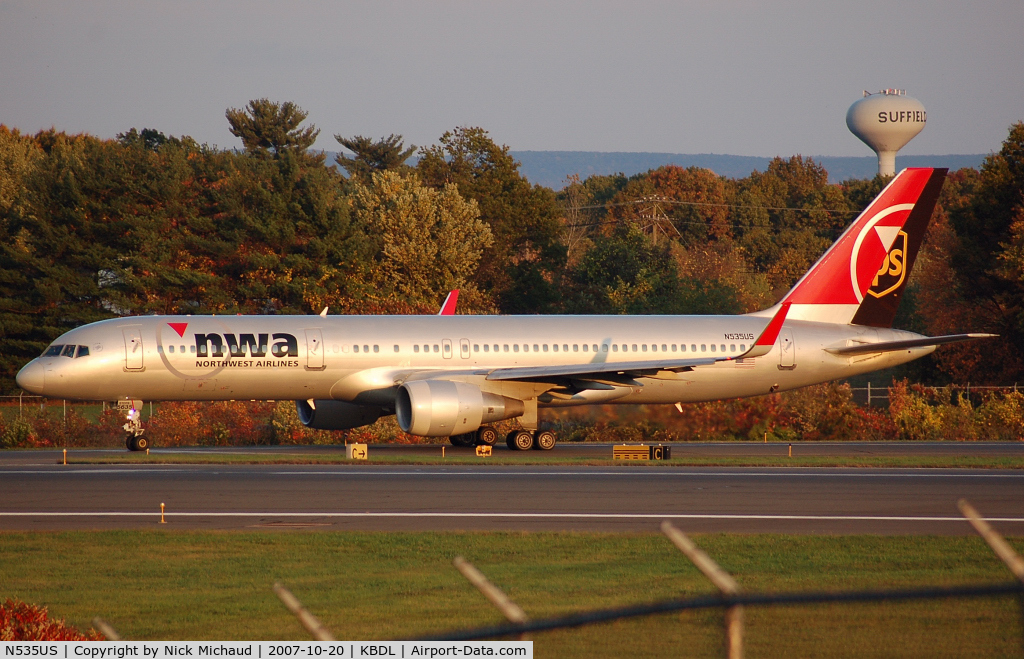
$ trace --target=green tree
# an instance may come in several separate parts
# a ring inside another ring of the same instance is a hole
[[[669,243],[665,241],[658,243],[634,226],[624,232],[594,237],[593,246],[567,274],[568,291],[566,305],[571,313],[668,314],[734,313],[739,311],[735,291],[720,282],[704,282],[680,275]]]
[[[352,159],[342,154],[338,154],[335,159],[338,164],[345,169],[351,179],[367,184],[374,172],[395,171],[405,174],[412,170],[405,163],[418,147],[413,146],[405,147],[401,135],[392,134],[377,141],[361,136],[346,138],[336,134],[335,139],[343,146],[355,154]]]
[[[479,210],[475,201],[462,199],[455,185],[449,184],[438,190],[423,186],[415,175],[405,176],[393,171],[372,173],[370,185],[355,184],[352,196],[354,218],[375,242],[375,261],[370,280],[379,296],[394,296],[411,303],[434,303],[449,290],[456,288],[465,290],[468,298],[474,299],[471,281],[483,253],[494,241],[489,227],[479,219]]]
[[[566,248],[561,239],[560,210],[552,190],[531,184],[518,172],[519,164],[510,156],[508,146],[498,146],[482,128],[457,128],[441,136],[439,145],[421,149],[417,168],[425,184],[439,189],[449,184],[457,185],[460,195],[478,202],[481,219],[490,227],[495,241],[484,253],[475,280],[480,288],[492,294],[503,313],[544,313],[554,311],[560,300],[557,283],[566,255]]]
[[[264,156],[273,155],[279,156],[286,152],[292,152],[305,156],[316,140],[320,132],[313,124],[301,129],[300,126],[309,114],[291,102],[277,103],[264,98],[249,101],[244,109],[230,108],[226,109],[226,117],[230,125],[230,132],[241,139],[245,150],[254,155]],[[323,162],[324,156],[320,153],[319,162]],[[318,156],[307,156],[316,160]]]

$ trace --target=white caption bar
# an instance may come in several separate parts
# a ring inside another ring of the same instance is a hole
[[[391,659],[431,659],[453,657],[511,657],[533,659],[533,641],[506,641],[420,642],[408,641],[264,642],[198,642],[194,641],[174,642],[137,641],[102,642],[35,641],[0,641],[0,658],[98,659],[158,659],[243,657],[257,659],[322,658],[329,659],[333,657],[356,659],[368,657]]]

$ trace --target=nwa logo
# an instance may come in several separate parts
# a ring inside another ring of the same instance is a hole
[[[906,271],[905,264],[908,235],[903,231],[899,231],[895,240],[880,268],[877,272],[867,293],[876,298],[881,298],[897,290],[904,282]]]
[[[261,358],[266,356],[268,351],[268,338],[272,338],[273,342],[269,344],[269,352],[275,358],[298,357],[298,344],[296,339],[293,335],[285,333],[263,334],[242,334],[238,336],[226,332],[223,336],[215,333],[205,334],[194,334],[197,356],[218,358],[225,357],[225,346],[231,358],[250,356],[254,358]]]

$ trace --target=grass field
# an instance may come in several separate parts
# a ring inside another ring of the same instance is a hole
[[[49,606],[52,614],[84,628],[99,615],[128,639],[305,639],[307,635],[271,593],[270,584],[280,579],[340,638],[348,640],[403,639],[502,621],[499,615],[451,566],[453,556],[463,554],[534,617],[714,592],[697,570],[662,536],[534,533],[341,533],[327,532],[179,533],[149,531],[55,533],[0,533],[0,598],[13,597]],[[747,609],[747,656],[954,657],[1019,656],[1022,648],[1021,605],[1010,597],[974,600],[763,608]],[[765,535],[697,535],[694,539],[749,591],[793,591],[1006,582],[1012,577],[979,537],[817,537]],[[537,657],[721,656],[721,613],[693,612],[534,635]],[[1012,540],[1018,551],[1024,551],[1024,539]]]
[[[68,451],[68,464],[369,464],[392,465],[396,464],[441,465],[450,464],[619,466],[626,468],[676,466],[781,467],[918,468],[979,468],[1024,469],[1024,458],[998,456],[960,456],[948,455],[926,456],[784,456],[680,456],[664,461],[629,461],[580,457],[561,457],[534,451],[519,453],[497,451],[488,459],[448,450],[443,458],[439,445],[434,455],[400,455],[374,454],[373,445],[369,445],[370,460],[357,462],[346,459],[343,452],[318,454],[277,452],[269,453],[240,453],[224,452],[196,453],[127,453],[97,454]],[[61,452],[48,449],[39,453],[53,455],[56,462],[62,460]]]

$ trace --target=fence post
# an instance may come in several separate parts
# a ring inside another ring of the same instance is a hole
[[[94,617],[93,622],[94,627],[109,641],[121,641],[123,640],[117,632],[107,623],[102,619],[98,617]]]
[[[959,499],[958,507],[974,528],[985,540],[997,555],[1017,578],[1024,584],[1024,561],[1005,540],[1001,535],[997,532],[983,519],[975,508],[965,499]],[[1022,612],[1022,631],[1024,631],[1024,595],[1019,596]],[[1021,642],[1024,643],[1024,635]]]
[[[739,593],[739,587],[735,580],[683,533],[666,520],[661,524],[661,530],[701,571],[726,597]],[[730,659],[743,659],[743,606],[733,605],[725,609],[725,628],[726,656]]]
[[[871,405],[872,394],[871,391],[871,383],[872,382],[868,381],[867,386],[867,406],[870,407]]]
[[[481,592],[506,618],[510,622],[516,624],[526,623],[529,619],[523,610],[516,604],[499,588],[489,581],[483,573],[461,556],[456,556],[453,560],[453,564],[465,578]],[[526,639],[526,634],[520,634],[518,638],[522,640]]]
[[[318,641],[336,641],[334,637],[320,621],[302,605],[300,601],[286,588],[277,581],[273,586],[274,592],[290,612],[294,614],[310,634]]]

